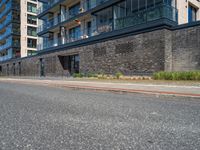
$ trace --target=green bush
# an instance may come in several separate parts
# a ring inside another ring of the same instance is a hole
[[[122,76],[124,75],[120,72],[117,72],[115,75],[118,80],[121,76]]]
[[[200,81],[200,71],[190,71],[186,72],[158,72],[153,74],[153,78],[156,80],[191,80]]]
[[[94,73],[89,73],[85,76],[89,78],[94,78],[92,77],[97,78],[98,76],[98,75]]]
[[[84,74],[80,73],[74,73],[73,76],[75,78],[83,78],[84,76]]]

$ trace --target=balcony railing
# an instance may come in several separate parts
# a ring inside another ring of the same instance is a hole
[[[44,44],[38,44],[37,49],[38,47],[38,50],[46,49],[51,47],[55,47],[61,45],[62,45],[73,42],[78,41],[84,39],[86,39],[92,36],[90,33],[91,33],[88,29],[86,30],[87,29],[83,30],[72,35],[67,36],[62,38],[55,38],[52,40],[45,39],[48,40],[42,43]]]
[[[50,0],[52,1],[48,1],[48,3],[43,3],[43,5],[42,6],[38,8],[37,13],[37,14],[41,14],[42,13],[48,9],[49,9],[55,5],[55,4],[60,2],[64,0]],[[83,7],[90,7],[90,9],[95,7],[108,1],[110,0],[99,0],[93,1],[95,0],[90,0],[88,4],[88,2],[84,0],[83,2],[83,4],[84,2]]]
[[[6,0],[2,0],[0,3],[0,9],[4,3],[5,5]]]
[[[12,2],[12,0],[10,0],[6,5],[5,9],[0,13],[0,18],[1,18],[6,15],[7,12],[11,9],[15,9],[20,10],[20,5],[16,3]]]
[[[48,1],[48,3],[43,3],[43,5],[39,8],[38,9],[37,14],[39,14],[50,8],[55,4],[63,0],[50,0],[52,1]]]
[[[82,5],[84,7],[80,8],[79,12],[78,12],[74,14],[69,14],[69,12],[67,12],[58,16],[57,16],[53,18],[48,21],[47,21],[38,27],[37,31],[38,33],[42,31],[50,28],[54,26],[58,25],[58,24],[68,20],[74,17],[79,14],[83,13],[101,4],[109,0],[100,0],[95,3],[90,3],[89,6],[87,2],[83,2]]]
[[[2,40],[6,38],[8,36],[12,34],[20,34],[20,28],[16,28],[11,25],[9,25],[6,29],[6,31],[2,34],[0,34],[0,40]]]
[[[169,20],[177,22],[178,10],[168,5],[161,5],[156,7],[155,7],[141,11],[135,13],[129,16],[124,17],[116,19],[114,23],[115,30],[116,29],[121,29],[127,27],[132,26],[149,22],[155,20],[163,18],[169,19]]]
[[[144,10],[145,11],[140,11],[135,13],[130,16],[128,16],[121,18],[114,19],[113,22],[105,24],[98,24],[95,28],[97,29],[92,29],[91,34],[86,34],[88,33],[88,29],[85,29],[79,33],[77,33],[77,35],[73,37],[69,36],[69,37],[58,38],[44,42],[42,43],[44,44],[39,44],[38,47],[39,50],[47,49],[53,47],[55,47],[73,42],[80,40],[86,39],[93,36],[96,36],[103,33],[110,32],[114,30],[117,30],[122,29],[127,27],[131,27],[142,24],[147,24],[152,21],[154,21],[160,19],[167,19],[172,21],[177,22],[177,10],[174,8],[167,5],[162,5],[153,8]]]
[[[13,37],[8,37],[10,38],[6,39],[6,43],[2,45],[0,45],[0,51],[4,50],[10,47],[20,47],[20,42],[19,41],[15,41],[11,38]]]
[[[8,55],[4,55],[6,56],[0,56],[0,61],[5,61],[12,58],[12,56]]]

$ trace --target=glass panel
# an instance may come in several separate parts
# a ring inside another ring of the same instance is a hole
[[[95,15],[97,15],[97,31],[100,33],[111,31],[112,31],[113,19],[112,12],[112,8],[108,8],[104,10],[99,12]]]
[[[139,10],[143,10],[146,9],[146,0],[139,0]]]

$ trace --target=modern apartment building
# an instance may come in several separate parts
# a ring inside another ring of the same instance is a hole
[[[74,42],[90,39],[95,39],[95,37],[102,35],[115,33],[113,31],[118,31],[129,27],[139,25],[143,25],[156,20],[163,19],[167,21],[172,24],[177,24],[177,20],[178,12],[175,6],[176,4],[174,0],[120,0],[55,0],[50,0],[42,3],[40,7],[38,12],[38,16],[40,20],[40,24],[38,30],[38,36],[41,37],[38,49],[45,51],[54,48],[58,48],[63,45],[73,45]],[[78,73],[79,56],[75,55],[64,59],[71,62],[70,63],[74,71]]]
[[[38,16],[40,20],[38,31],[38,35],[41,37],[39,45],[39,50],[43,50],[51,47],[55,47],[64,44],[70,43],[79,40],[87,38],[107,32],[141,24],[162,18],[165,18],[178,23],[178,24],[182,24],[199,20],[200,18],[200,0],[111,0],[73,0],[75,1],[67,0],[52,0],[50,1],[42,2],[39,7]]]
[[[35,53],[37,49],[37,16],[36,11],[37,13],[37,0],[1,0],[0,3],[0,61],[16,58],[24,57],[35,54]]]
[[[176,0],[178,12],[178,23],[181,24],[193,22],[199,20],[200,20],[200,0]]]
[[[119,71],[127,75],[140,74],[151,74],[158,71],[175,71],[200,70],[200,21],[196,21],[199,19],[199,0],[105,0],[39,0],[37,13],[38,21],[38,53],[37,55],[21,59],[17,59],[0,63],[0,71],[2,75],[42,76],[69,76],[75,73],[97,73],[114,74]],[[36,22],[31,16],[30,22]],[[31,44],[36,43],[29,40]]]

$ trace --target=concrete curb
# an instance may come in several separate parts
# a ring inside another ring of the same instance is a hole
[[[173,96],[188,97],[193,97],[200,98],[200,94],[196,94],[182,93],[172,92],[162,91],[158,91],[144,90],[130,89],[114,88],[103,88],[99,87],[87,86],[82,86],[66,85],[62,85],[64,86],[60,86],[63,87],[67,88],[80,89],[92,90],[99,91],[115,92],[124,93],[137,93],[142,94],[159,95],[169,95]]]
[[[66,84],[61,83],[57,83],[49,81],[35,80],[29,81],[31,80],[17,79],[3,79],[5,80],[0,79],[0,82],[5,82],[16,83],[25,84],[40,85],[54,87],[68,88],[77,89],[89,90],[102,91],[109,92],[126,93],[137,93],[142,94],[159,95],[167,95],[174,96],[187,97],[191,97],[200,98],[200,94],[189,93],[173,92],[166,91],[148,90],[134,89],[118,88],[102,87],[94,86],[90,86],[76,85],[65,83]]]

